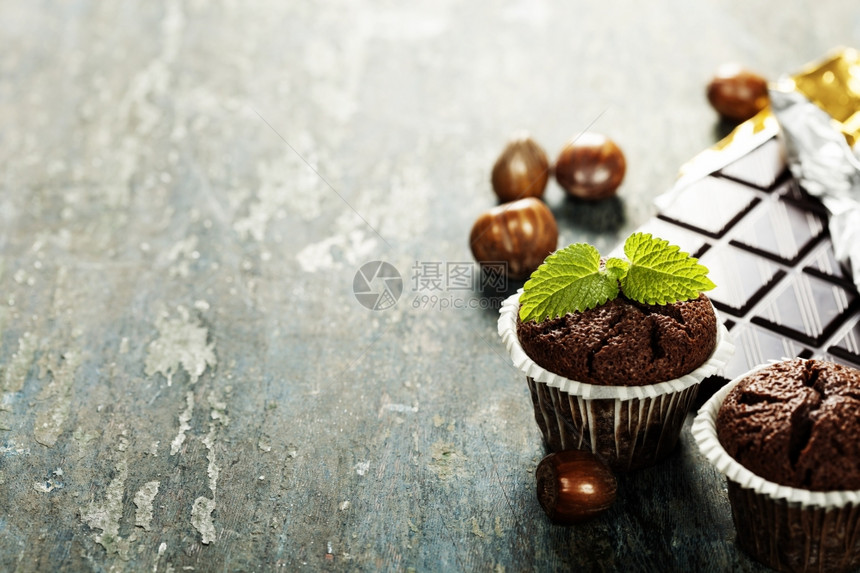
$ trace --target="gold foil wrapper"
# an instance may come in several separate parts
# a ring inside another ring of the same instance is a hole
[[[812,64],[791,78],[797,90],[830,115],[834,122],[835,127],[845,135],[849,145],[854,146],[860,138],[860,52],[854,49],[847,48],[838,51],[819,63]]]

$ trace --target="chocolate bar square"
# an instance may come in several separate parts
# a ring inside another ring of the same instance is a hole
[[[657,215],[658,217],[712,238],[720,238],[759,201],[750,188],[732,181],[715,177],[707,177],[684,189],[670,206]]]
[[[771,139],[741,158],[731,163],[719,171],[717,175],[728,178],[765,191],[772,190],[779,180],[788,176],[787,168],[781,147],[776,139]]]
[[[742,317],[781,279],[785,276],[785,272],[777,265],[765,258],[728,245],[720,245],[708,251],[701,259],[701,263],[709,269],[709,277],[718,286],[707,294],[718,309],[735,316]]]

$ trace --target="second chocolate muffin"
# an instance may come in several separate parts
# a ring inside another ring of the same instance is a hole
[[[796,359],[765,367],[746,377],[728,394],[717,416],[718,439],[729,455],[752,472],[768,480],[782,485],[817,491],[842,490],[860,490],[860,371],[830,362]]]

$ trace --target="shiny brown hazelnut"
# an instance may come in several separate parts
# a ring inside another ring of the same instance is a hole
[[[545,258],[557,248],[558,232],[556,221],[551,211],[541,200],[529,197],[495,207],[481,214],[474,223],[470,235],[470,247],[475,258],[480,264],[495,263],[506,263],[507,277],[519,280],[527,278],[543,262]]]
[[[616,498],[617,484],[615,476],[603,463],[590,452],[577,450],[566,450],[551,454],[542,459],[536,470],[537,492],[538,501],[550,519],[555,523],[567,525],[590,519],[602,513],[611,507]]]
[[[542,197],[549,178],[549,163],[546,153],[536,142],[526,135],[522,135],[510,140],[494,165],[491,178],[492,186],[496,194],[502,202],[508,202],[527,197]]]
[[[727,119],[739,122],[744,121],[754,116],[766,106],[769,100],[766,80],[757,74],[744,68],[738,64],[731,63],[721,65],[707,86],[707,98],[714,109],[722,116]]]
[[[613,196],[623,180],[626,170],[626,160],[624,154],[614,141],[602,134],[585,131],[565,146],[559,155],[555,166],[556,180],[572,196],[587,200],[600,200]]]

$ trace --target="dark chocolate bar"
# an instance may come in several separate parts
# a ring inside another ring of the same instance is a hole
[[[784,162],[778,140],[771,139],[742,158],[682,190],[676,200],[639,229],[670,241],[700,259],[710,270],[709,276],[719,286],[708,294],[722,315],[736,343],[736,351],[725,372],[725,377],[731,379],[764,362],[796,357],[825,359],[860,368],[860,296],[850,278],[835,258],[827,229],[827,212],[817,200],[806,193],[791,176]]]

